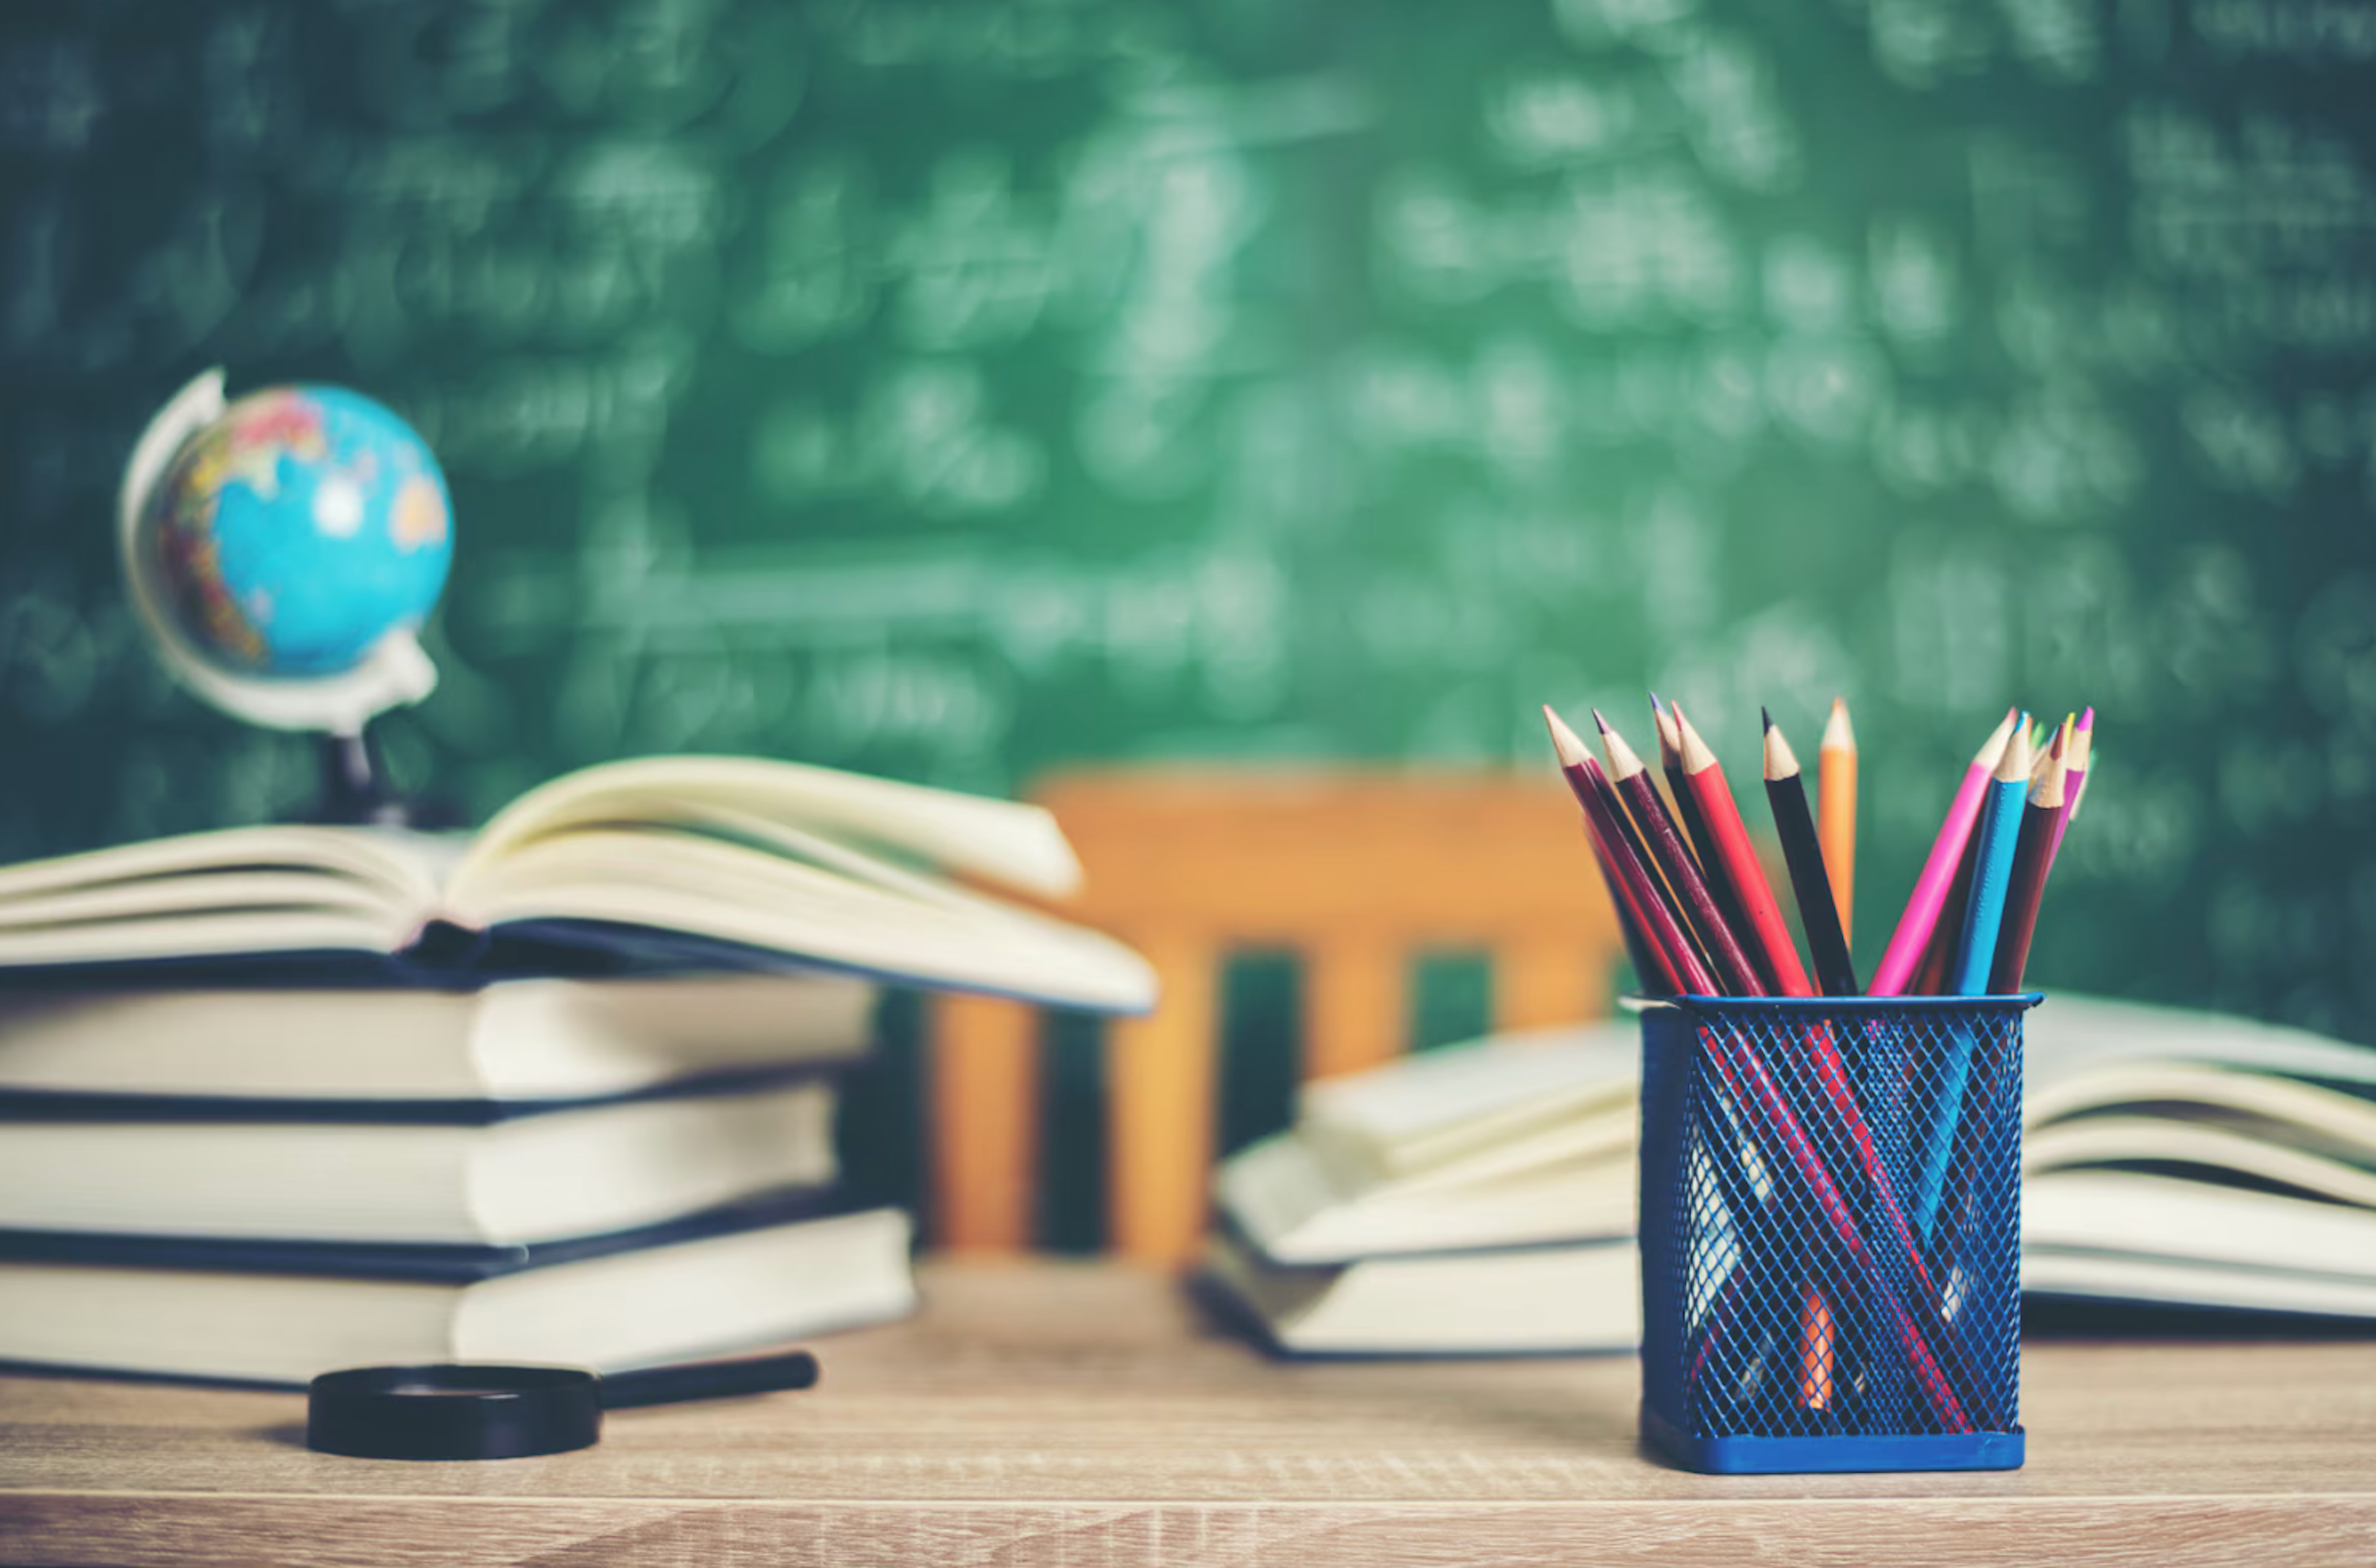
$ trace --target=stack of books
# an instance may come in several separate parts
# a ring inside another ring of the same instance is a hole
[[[1504,1036],[1422,1053],[1366,1075],[1309,1087],[1293,1129],[1239,1152],[1216,1173],[1217,1228],[1200,1278],[1209,1299],[1277,1350],[1307,1355],[1548,1354],[1632,1349],[1640,1331],[1634,1235],[1639,1028],[1628,1020],[1574,1029]],[[2027,1017],[2024,1110],[2023,1288],[2031,1300],[2299,1316],[2376,1319],[2376,1052],[2299,1031],[2228,1016],[2058,994]]]
[[[469,840],[363,828],[258,827],[193,836],[0,869],[0,1360],[290,1384],[345,1365],[465,1360],[564,1363],[614,1372],[769,1345],[903,1315],[913,1306],[908,1217],[836,1199],[835,1076],[864,1058],[883,983],[958,986],[1111,1011],[1150,1005],[1152,976],[1126,948],[975,889],[989,881],[1043,897],[1066,892],[1078,871],[1056,826],[1039,810],[783,764],[676,757],[595,767],[530,793]]]

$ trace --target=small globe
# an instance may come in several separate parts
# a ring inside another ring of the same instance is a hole
[[[326,386],[264,389],[240,398],[184,441],[132,519],[130,548],[142,553],[165,608],[192,651],[227,677],[309,682],[352,672],[392,634],[417,632],[435,606],[452,564],[451,510],[443,476],[429,448],[405,422],[377,401]]]

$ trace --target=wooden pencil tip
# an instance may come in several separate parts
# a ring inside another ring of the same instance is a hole
[[[1545,703],[1542,709],[1559,760],[1563,766],[1576,766],[1590,760],[1589,754],[1581,740],[1549,705]]]
[[[2082,715],[2077,725],[2077,730],[2081,732],[2091,732],[2095,718],[2095,710],[2091,706],[2087,706]]]
[[[2059,810],[2064,805],[2068,775],[2066,762],[2058,742],[2057,748],[2049,754],[2032,778],[2027,803],[2042,810]]]
[[[1678,747],[1684,772],[1696,775],[1717,764],[1715,755],[1688,719],[1678,701],[1669,705],[1677,728]]]
[[[1597,706],[1590,710],[1599,731],[1604,737],[1610,733],[1610,726]]]
[[[1610,775],[1614,781],[1624,781],[1644,770],[1645,765],[1620,733],[1602,719],[1600,725],[1603,752],[1607,759]]]
[[[2018,710],[2010,708],[1974,757],[1974,765],[1993,771],[2008,744]]]
[[[1835,696],[1818,749],[1837,752],[1852,752],[1856,750],[1856,742],[1844,697]]]
[[[1769,717],[1764,739],[1764,775],[1766,780],[1775,781],[1793,777],[1800,773],[1800,765],[1784,734],[1777,726],[1773,725]]]
[[[2012,730],[1993,778],[2000,782],[2026,781],[2031,770],[2033,757],[2026,726]]]
[[[1655,713],[1663,717],[1667,711],[1666,707],[1658,694],[1653,690],[1648,693],[1649,700]]]

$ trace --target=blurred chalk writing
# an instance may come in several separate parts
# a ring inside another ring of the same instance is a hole
[[[2376,1037],[2376,5],[2346,0],[1547,0],[1454,9],[1408,0],[333,0],[17,8],[0,19],[0,843],[10,857],[285,812],[306,795],[310,760],[289,741],[238,732],[164,686],[124,610],[110,548],[112,485],[141,421],[194,371],[356,385],[414,420],[449,469],[461,531],[433,702],[384,726],[393,766],[480,812],[562,766],[650,749],[748,750],[1001,791],[1082,759],[1164,757],[1544,763],[1535,701],[1639,707],[1644,684],[1681,693],[1744,775],[1760,701],[1810,744],[1828,696],[1847,694],[1866,745],[1865,935],[1883,933],[1956,768],[2007,700],[2104,710],[2100,776],[2071,847],[2051,980],[2208,1001]]]

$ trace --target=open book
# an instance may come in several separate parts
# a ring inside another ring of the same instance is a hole
[[[1155,995],[1151,970],[1113,941],[960,886],[951,876],[1054,897],[1076,885],[1079,867],[1054,821],[1044,810],[804,766],[753,759],[683,756],[633,760],[585,768],[529,792],[470,837],[329,826],[252,826],[172,837],[0,868],[0,974],[123,964],[278,973],[308,959],[378,958],[413,979],[461,983],[500,972],[593,973],[764,967],[793,961],[1115,1012],[1145,1010]]]
[[[1215,1176],[1223,1228],[1208,1264],[1213,1284],[1290,1350],[1558,1350],[1624,1331],[1617,1302],[1591,1328],[1546,1336],[1530,1304],[1479,1293],[1520,1291],[1524,1277],[1615,1266],[1596,1253],[1630,1235],[1634,1222],[1637,1029],[1629,1020],[1452,1046],[1305,1089],[1296,1127],[1234,1154]],[[2376,1051],[2247,1019],[2075,996],[2055,996],[2026,1017],[2022,1284],[2029,1295],[2223,1310],[2376,1317]],[[1444,1315],[1446,1301],[1475,1302],[1466,1314]]]

